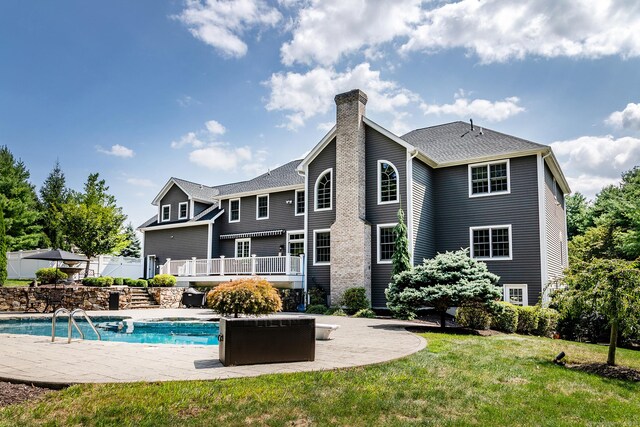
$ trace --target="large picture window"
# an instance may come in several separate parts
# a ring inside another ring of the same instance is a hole
[[[269,219],[269,195],[257,195],[256,198],[256,203],[257,207],[256,214],[256,219]]]
[[[229,202],[229,222],[239,222],[240,220],[240,199],[231,199]]]
[[[330,230],[314,230],[314,265],[323,264],[330,264]]]
[[[499,194],[505,194],[510,192],[510,171],[509,160],[503,160],[503,161],[479,164],[469,165],[469,196],[474,197]]]
[[[398,175],[397,170],[393,164],[385,160],[378,160],[378,203],[381,204],[398,202],[399,198],[398,189]]]
[[[396,224],[379,224],[378,227],[378,263],[391,263],[393,255],[395,251],[396,234],[394,231]]]
[[[317,179],[315,188],[316,192],[315,197],[315,210],[330,210],[332,207],[332,170],[328,169],[321,174]]]
[[[471,256],[472,258],[488,260],[512,260],[511,237],[511,225],[500,225],[502,226],[478,227],[472,227],[470,230],[470,238]]]

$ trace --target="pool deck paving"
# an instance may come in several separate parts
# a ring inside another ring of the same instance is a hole
[[[415,324],[394,320],[354,318],[330,316],[314,316],[317,323],[327,323],[340,325],[328,341],[316,341],[316,356],[313,362],[281,363],[224,367],[218,359],[218,346],[156,344],[139,344],[86,340],[74,340],[68,345],[66,337],[59,337],[52,344],[51,337],[9,334],[0,334],[0,381],[12,381],[53,387],[81,383],[120,383],[145,381],[208,380],[255,376],[267,374],[315,371],[352,367],[379,363],[407,356],[425,348],[427,342],[419,335],[409,332],[404,328]],[[129,316],[135,319],[182,318],[196,318],[209,319],[217,316],[207,309],[151,309],[145,310],[101,311],[89,312],[89,316]],[[7,313],[0,313],[0,319],[22,317],[39,317],[43,315]],[[301,316],[296,314],[282,314],[281,316]]]

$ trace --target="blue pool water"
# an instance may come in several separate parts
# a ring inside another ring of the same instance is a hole
[[[134,321],[128,318],[109,316],[96,316],[91,319],[105,341],[112,341],[133,343],[162,344],[214,345],[218,344],[219,323],[209,321],[168,319],[153,321]],[[40,336],[51,336],[51,318],[18,318],[12,319],[0,320],[0,333],[33,335]],[[56,331],[56,340],[66,340],[68,323],[66,317],[57,318]],[[91,329],[86,321],[76,318],[78,325],[85,335],[85,339],[96,340],[97,336]],[[71,335],[75,338],[81,337],[73,327]]]

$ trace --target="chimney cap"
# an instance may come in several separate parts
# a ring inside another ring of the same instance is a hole
[[[357,101],[361,102],[366,105],[368,98],[366,94],[359,89],[353,89],[353,90],[343,93],[336,95],[334,99],[336,104],[341,104],[349,102]]]

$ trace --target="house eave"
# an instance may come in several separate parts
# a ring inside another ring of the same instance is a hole
[[[329,143],[335,137],[336,133],[336,126],[334,125],[333,127],[321,140],[307,155],[297,167],[296,170],[300,173],[304,173],[305,166],[311,163],[317,156]]]
[[[221,201],[226,200],[233,198],[237,198],[258,195],[269,194],[273,193],[293,190],[304,189],[304,182],[299,184],[277,187],[267,188],[245,192],[224,194],[217,197],[217,200],[221,202]]]
[[[136,229],[142,232],[159,230],[180,228],[197,226],[201,226],[215,223],[215,220],[221,216],[225,212],[222,210],[212,218],[208,220],[194,221],[188,221],[180,223],[173,223],[161,225],[147,227],[143,227]]]

